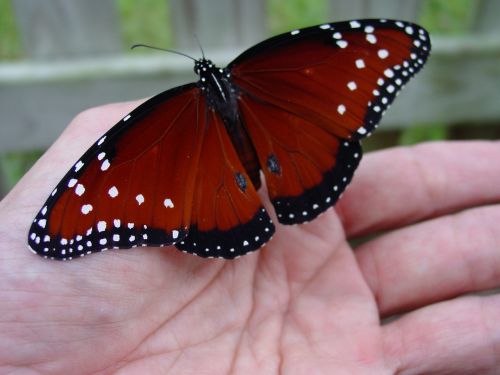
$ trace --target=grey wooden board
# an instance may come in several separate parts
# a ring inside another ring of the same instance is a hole
[[[225,48],[240,45],[252,44],[256,41],[262,39],[266,33],[265,26],[266,22],[264,0],[186,0],[170,0],[170,6],[171,22],[175,31],[174,35],[176,48],[183,49],[191,49],[198,48],[194,35],[195,33],[207,53],[212,48]]]
[[[476,6],[474,30],[485,33],[494,33],[498,34],[500,30],[500,23],[498,19],[500,12],[500,0],[482,0],[477,2]]]
[[[21,73],[17,79],[11,79],[13,74],[3,74],[0,64],[0,111],[2,118],[0,125],[0,150],[17,150],[48,146],[76,114],[89,107],[105,103],[134,99],[151,96],[177,84],[193,81],[196,77],[192,71],[192,62],[181,58],[170,60],[176,63],[161,63],[156,56],[149,58],[131,59],[129,64],[123,62],[125,58],[119,58],[115,67],[112,60],[103,60],[101,70],[98,63],[80,75],[77,70],[68,72],[64,79],[59,79],[61,72],[57,67],[49,74],[51,66],[36,64],[45,73],[36,74],[35,65],[28,69],[33,73],[30,78],[23,80]],[[500,114],[500,41],[495,35],[490,38],[470,38],[444,39],[434,38],[434,51],[427,66],[404,90],[382,121],[381,129],[409,126],[416,123],[427,123],[442,122],[446,124],[471,121],[477,122],[498,121]],[[215,54],[215,61],[226,63],[238,53]]]
[[[191,73],[187,72],[184,76],[165,73],[150,74],[145,76],[122,77],[90,79],[71,81],[40,82],[27,84],[5,85],[0,86],[0,113],[4,113],[0,125],[0,150],[4,151],[43,148],[49,146],[75,116],[80,112],[88,108],[108,103],[139,99],[152,96],[174,86],[194,80]]]
[[[384,18],[401,19],[411,21],[415,21],[419,13],[419,9],[421,5],[421,0],[379,0],[375,1],[365,0],[337,0],[329,2],[330,13],[333,21],[349,19],[370,18]]]
[[[115,52],[121,49],[120,33],[114,0],[14,0],[13,4],[23,44],[25,55],[31,58],[49,60],[62,57],[77,57],[92,54],[102,54]]]

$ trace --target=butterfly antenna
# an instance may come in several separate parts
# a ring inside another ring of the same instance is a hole
[[[198,61],[196,59],[191,56],[181,52],[173,50],[161,48],[143,44],[135,44],[131,46],[131,50],[132,49],[139,47],[143,47],[158,50],[166,52],[168,52],[179,55],[184,56],[194,61]]]
[[[203,59],[205,59],[205,56],[204,51],[201,44],[199,39],[196,34],[197,33],[193,33],[193,35],[199,47],[202,54]]]

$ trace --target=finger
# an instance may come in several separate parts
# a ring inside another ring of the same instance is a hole
[[[498,228],[500,221],[500,205],[467,210],[461,213],[435,219],[392,232],[361,245],[356,252],[356,258],[367,282],[376,298],[381,316],[386,316],[412,309],[469,292],[482,291],[500,286],[500,253],[499,249],[500,235]]]
[[[411,313],[383,327],[384,347],[387,362],[393,369],[392,373],[403,374],[434,374],[438,373],[455,374],[497,374],[500,367],[500,325],[498,325],[498,313],[500,309],[500,294],[486,297],[471,296],[441,303]]]
[[[488,203],[500,202],[500,163],[494,161],[500,160],[500,142],[444,142],[428,143],[413,147],[401,147],[369,154],[363,161],[353,180],[352,184],[336,207],[344,223],[348,238],[390,228],[397,227],[441,214]]]

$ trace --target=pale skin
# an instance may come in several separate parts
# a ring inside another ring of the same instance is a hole
[[[365,155],[351,185],[339,203],[309,225],[277,226],[277,233],[263,250],[232,261],[202,259],[168,248],[143,248],[126,251],[110,251],[69,262],[48,261],[27,251],[26,236],[32,219],[58,181],[90,144],[138,103],[126,103],[95,108],[79,115],[41,159],[0,204],[0,373],[31,374],[414,374],[497,374],[500,367],[500,294],[468,294],[500,288],[500,142],[427,143],[411,148],[396,148]],[[379,236],[353,248],[347,240],[382,232]],[[405,313],[401,318],[380,323],[381,319]]]

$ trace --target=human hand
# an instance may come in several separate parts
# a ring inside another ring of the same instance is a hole
[[[91,143],[138,103],[125,103],[97,108],[79,115],[58,140],[0,204],[0,373],[76,374],[281,374],[495,374],[500,367],[500,295],[461,295],[500,287],[500,163],[499,142],[445,142],[386,150],[366,155],[340,203],[313,222],[297,226],[277,226],[277,234],[262,250],[232,261],[197,258],[172,249],[148,248],[111,251],[67,262],[45,260],[27,251],[26,238],[31,220],[57,182]],[[352,250],[349,239],[383,233]],[[380,319],[407,312],[403,317],[381,325]]]

